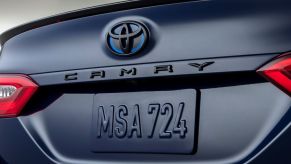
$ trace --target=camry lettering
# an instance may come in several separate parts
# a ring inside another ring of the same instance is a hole
[[[91,74],[90,79],[94,79],[96,77],[104,78],[105,76],[105,71],[101,70],[102,71],[92,71]]]
[[[125,76],[125,74],[132,75],[133,75],[133,76],[137,74],[137,69],[136,68],[126,69],[122,68],[120,74],[120,76]]]
[[[67,74],[65,75],[65,79],[66,81],[77,80],[78,78],[78,73],[69,73],[71,74]]]
[[[154,73],[157,74],[161,72],[166,72],[164,71],[171,73],[173,72],[173,66],[171,65],[157,65],[159,66],[155,66],[154,69]]]
[[[206,62],[201,64],[197,63],[189,63],[189,65],[194,67],[198,68],[198,71],[203,71],[204,68],[214,63],[215,62]]]
[[[178,72],[179,70],[182,75],[184,73],[180,71],[188,68],[188,72],[194,73],[193,72],[192,70],[200,72],[204,71],[206,68],[215,63],[212,61],[208,62],[206,62],[200,63],[196,62],[186,63],[183,65],[165,64],[155,65],[151,65],[147,67],[145,66],[147,65],[143,65],[132,67],[126,66],[119,69],[117,69],[114,67],[110,68],[110,67],[98,70],[96,70],[89,72],[84,71],[82,72],[72,72],[65,74],[64,80],[67,81],[75,81],[79,79],[79,77],[84,77],[88,76],[86,77],[91,80],[106,79],[115,79],[133,77],[144,76],[142,77],[149,76],[165,75],[170,74],[168,75],[178,74],[177,70]],[[84,72],[86,72],[87,75],[82,74],[82,76],[80,74]],[[194,68],[192,69],[189,70],[189,68]]]

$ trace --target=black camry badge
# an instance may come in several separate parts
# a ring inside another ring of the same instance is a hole
[[[124,21],[114,25],[109,31],[106,36],[108,48],[115,54],[119,56],[131,56],[136,54],[142,50],[145,46],[147,42],[149,33],[148,34],[148,30],[145,25],[139,22],[133,21]]]

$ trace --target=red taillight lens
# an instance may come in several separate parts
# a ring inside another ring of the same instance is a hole
[[[23,75],[0,75],[0,117],[14,117],[18,115],[31,97],[36,91],[38,87],[35,83],[31,81],[31,79]]]
[[[291,96],[291,53],[286,53],[288,54],[284,54],[280,57],[269,63],[258,70],[257,72],[263,76],[278,87],[290,96]]]

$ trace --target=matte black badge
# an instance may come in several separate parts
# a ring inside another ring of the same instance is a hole
[[[107,44],[109,49],[115,54],[119,56],[131,56],[136,54],[142,50],[146,44],[148,39],[148,31],[144,24],[134,21],[125,21],[114,25],[107,34]]]

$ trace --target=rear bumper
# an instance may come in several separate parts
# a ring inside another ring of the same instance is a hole
[[[91,105],[93,94],[84,94],[68,93],[59,97],[52,103],[47,106],[41,111],[25,116],[20,116],[19,118],[1,119],[0,124],[1,133],[0,140],[0,153],[4,160],[10,163],[29,163],[37,161],[44,163],[49,163],[53,162],[58,163],[102,163],[109,162],[124,163],[141,161],[148,162],[169,162],[190,163],[194,162],[219,163],[232,163],[252,161],[264,161],[270,158],[270,153],[280,150],[280,153],[271,154],[278,159],[288,160],[289,156],[287,155],[290,149],[290,143],[287,139],[291,132],[290,123],[290,98],[270,83],[257,83],[228,87],[201,89],[201,102],[199,112],[199,125],[197,151],[192,155],[150,154],[136,154],[124,153],[120,154],[112,153],[94,153],[90,151],[90,144],[89,140],[90,130],[89,126],[91,122]],[[281,148],[280,149],[280,145],[285,145]],[[88,104],[87,108],[84,104]]]

